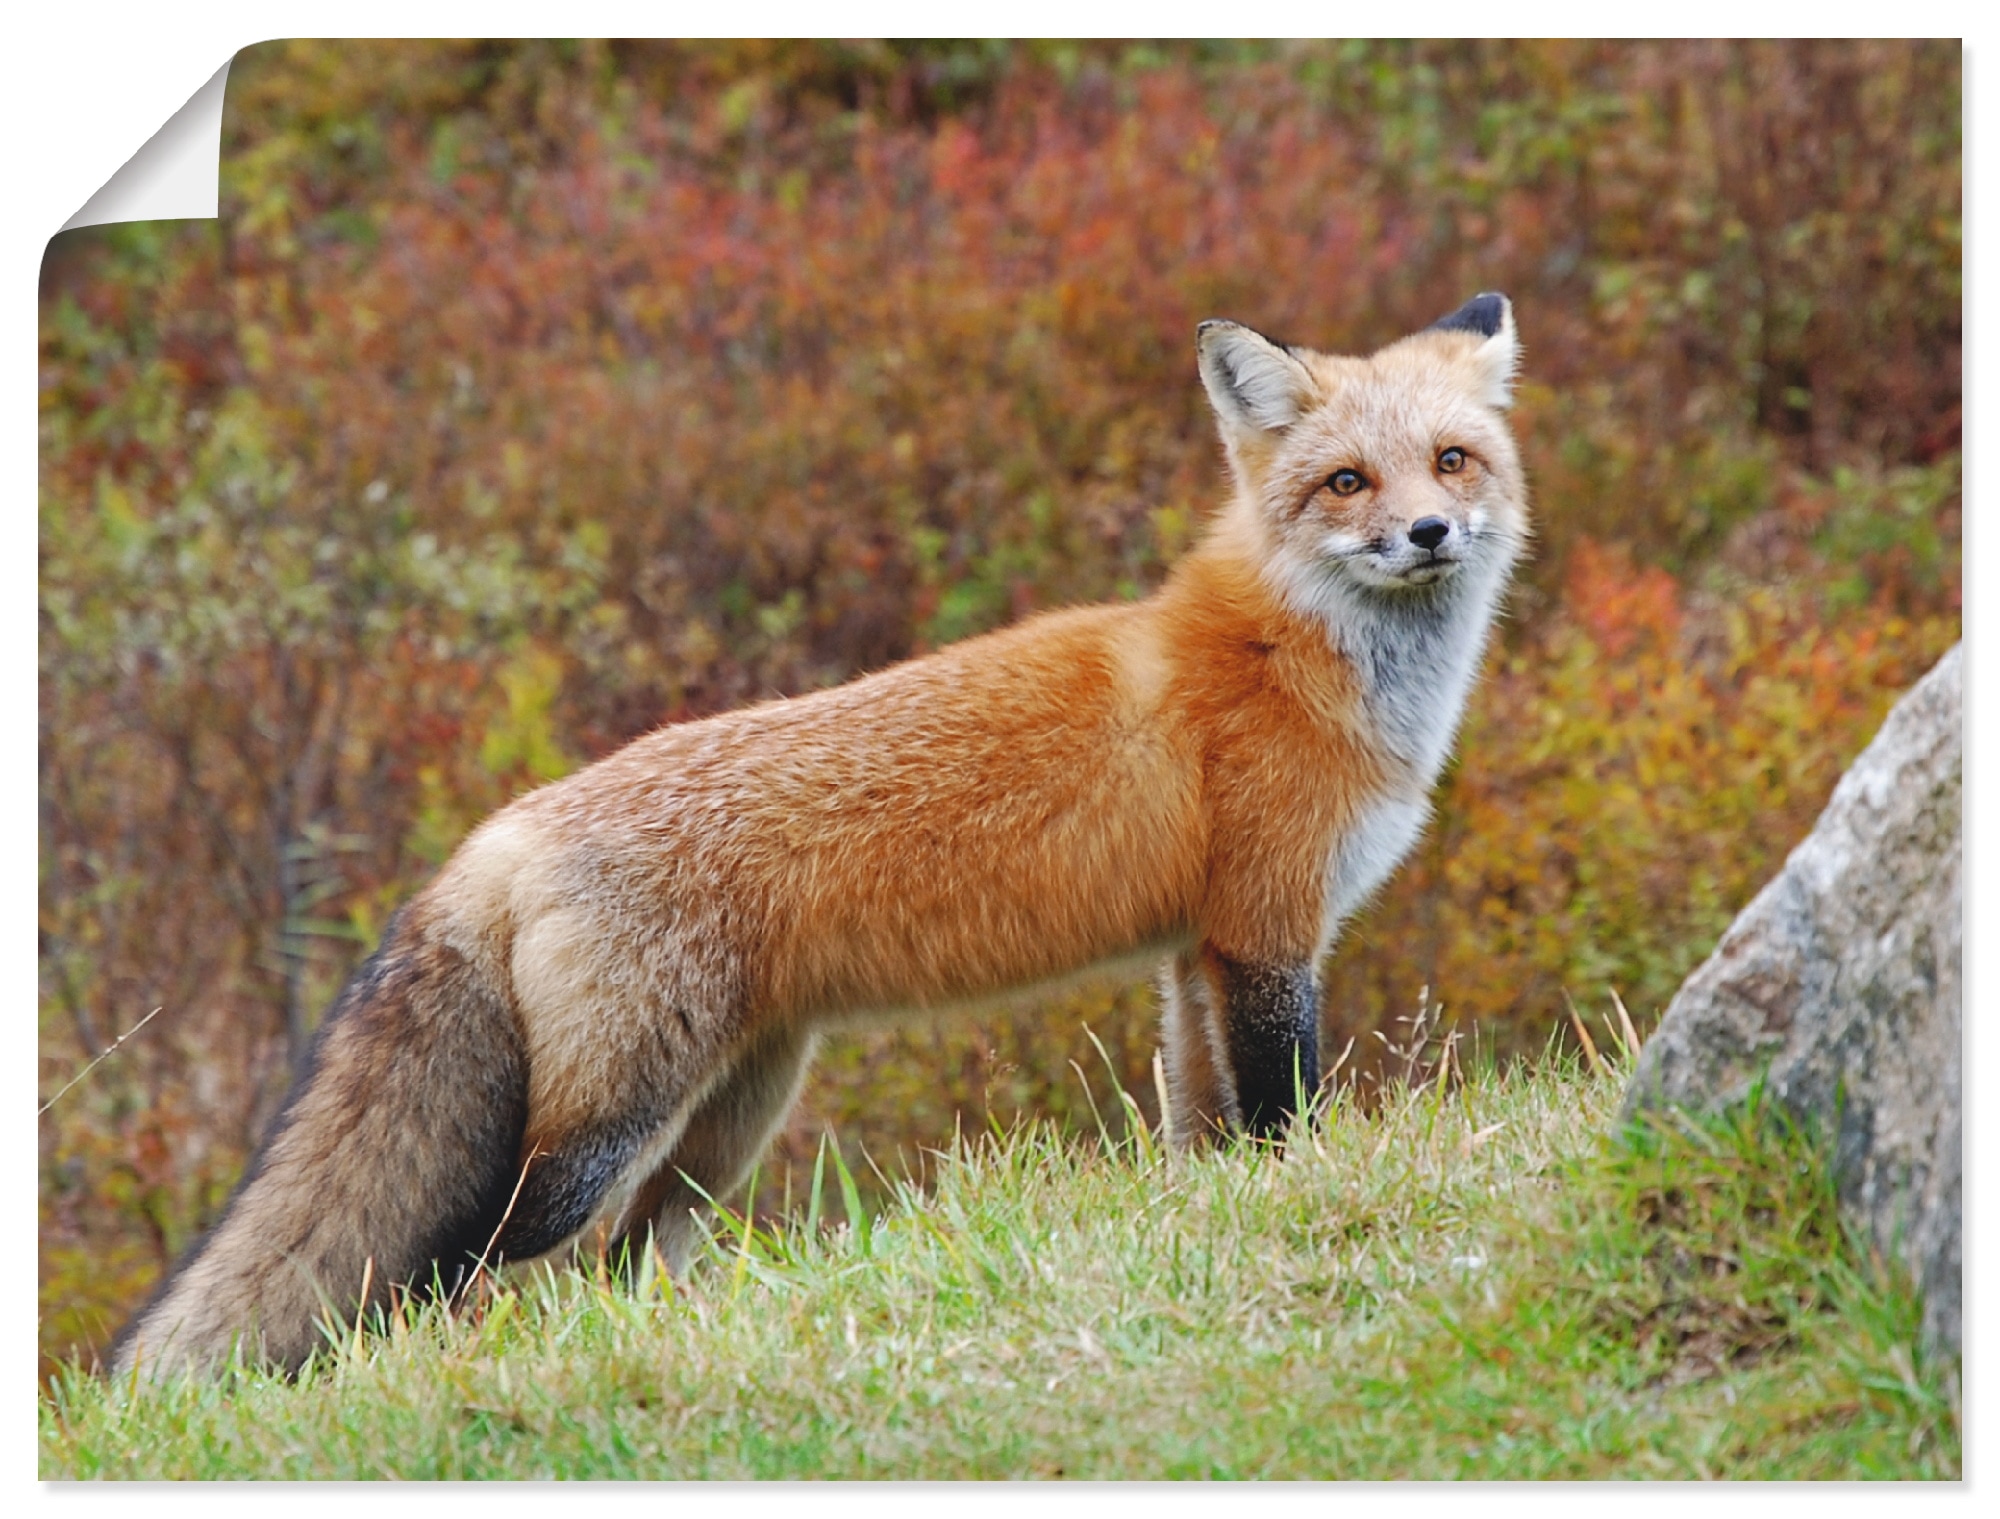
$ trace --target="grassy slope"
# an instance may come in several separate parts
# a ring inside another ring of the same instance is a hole
[[[617,1291],[574,1272],[523,1279],[454,1321],[432,1311],[345,1350],[294,1386],[248,1374],[230,1384],[136,1391],[69,1376],[41,1404],[42,1475],[135,1477],[1158,1477],[1955,1476],[1960,1462],[1958,1419],[1945,1376],[1913,1363],[1914,1304],[1878,1281],[1838,1236],[1821,1176],[1803,1143],[1748,1121],[1606,1144],[1618,1080],[1558,1065],[1399,1094],[1373,1117],[1345,1108],[1285,1157],[1239,1151],[1168,1164],[1142,1134],[1107,1153],[1030,1132],[978,1143],[940,1164],[927,1197],[906,1193],[870,1228],[725,1229],[689,1286]]]

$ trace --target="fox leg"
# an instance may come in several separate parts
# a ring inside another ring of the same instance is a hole
[[[677,1154],[687,1145],[689,1129],[715,1101],[702,1094],[705,1073],[723,1062],[706,1039],[687,1037],[679,1019],[646,1019],[605,1009],[593,1020],[597,1036],[580,1049],[550,1041],[541,1072],[531,1063],[528,1119],[516,1176],[515,1194],[491,1253],[495,1260],[521,1261],[546,1253],[579,1234],[627,1186],[650,1155]],[[624,1026],[624,1039],[606,1037],[606,1030]],[[549,1095],[538,1104],[537,1074]],[[563,1052],[579,1057],[562,1062]]]
[[[496,1234],[493,1255],[498,1260],[524,1260],[546,1253],[583,1229],[618,1182],[625,1176],[658,1127],[655,1121],[610,1122],[532,1146],[523,1160],[518,1188],[505,1221]]]
[[[1238,1129],[1265,1139],[1281,1135],[1296,1110],[1296,1093],[1311,1094],[1318,1084],[1317,994],[1309,964],[1270,964],[1236,958],[1207,945],[1178,956],[1165,973],[1165,1026],[1171,1130],[1182,1144]]]
[[[622,1212],[613,1233],[612,1258],[643,1248],[648,1225],[671,1273],[684,1273],[697,1237],[693,1212],[707,1197],[719,1200],[742,1182],[795,1101],[809,1065],[816,1037],[805,1031],[790,1029],[772,1032],[739,1055],[717,1085],[701,1100],[669,1155],[642,1184]]]
[[[1319,1083],[1317,991],[1310,963],[1270,964],[1239,960],[1210,949],[1205,955],[1227,1011],[1225,1021],[1226,1042],[1244,1131],[1258,1138],[1280,1138],[1295,1114],[1301,1094],[1309,1102]]]
[[[611,1208],[651,1160],[676,1148],[686,1124],[730,1059],[740,1014],[733,965],[725,958],[697,953],[701,943],[690,936],[648,937],[632,924],[636,915],[578,904],[546,910],[518,930],[512,948],[512,971],[527,1059],[527,1111],[507,1215],[490,1252],[491,1259],[517,1262],[547,1253],[576,1236]]]
[[[511,1183],[512,1197],[482,1256],[494,1264],[523,1261],[547,1253],[584,1230],[648,1150],[657,1150],[689,1105],[690,1067],[699,1068],[690,1054],[674,1061],[658,1049],[637,1049],[621,1042],[609,1047],[587,1086],[588,1103],[535,1103],[536,1072],[531,1062],[528,1119]],[[576,1071],[564,1068],[543,1078],[548,1087]]]
[[[1237,1126],[1241,1117],[1228,1057],[1221,993],[1198,951],[1187,951],[1168,962],[1161,972],[1162,1026],[1167,1084],[1167,1127],[1176,1144],[1185,1148],[1215,1138]]]

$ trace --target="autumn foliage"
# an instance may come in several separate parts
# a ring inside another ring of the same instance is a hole
[[[395,907],[491,808],[659,723],[833,682],[1045,606],[1143,594],[1194,535],[1221,489],[1219,452],[1193,372],[1193,324],[1219,314],[1313,347],[1368,349],[1491,287],[1513,296],[1529,357],[1517,415],[1540,536],[1423,845],[1327,968],[1326,1039],[1364,1081],[1422,996],[1503,1055],[1540,1048],[1567,1012],[1618,989],[1643,1025],[1800,836],[1892,700],[1956,637],[1959,622],[1960,56],[1955,44],[1083,45],[273,43],[243,54],[229,80],[221,221],[87,229],[52,242],[42,285],[40,1026],[46,1096],[155,1005],[165,1012],[41,1119],[43,1345],[96,1343],[218,1208],[328,999]],[[1151,993],[1138,988],[968,1025],[880,1034],[831,1047],[777,1158],[807,1156],[825,1124],[889,1168],[964,1126],[1038,1110],[1087,1126],[1114,1078],[1150,1105]]]

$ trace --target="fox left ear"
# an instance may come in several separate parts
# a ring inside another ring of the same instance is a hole
[[[1482,398],[1489,405],[1504,411],[1513,404],[1513,382],[1519,363],[1520,350],[1510,302],[1504,294],[1488,292],[1477,295],[1455,311],[1430,325],[1429,331],[1465,332],[1483,340],[1472,355],[1480,373]]]
[[[1314,386],[1307,369],[1288,349],[1237,323],[1221,320],[1203,321],[1196,330],[1199,373],[1226,436],[1252,436],[1289,427],[1311,404]]]

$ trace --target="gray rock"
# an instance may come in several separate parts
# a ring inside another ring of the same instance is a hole
[[[1876,737],[1840,781],[1815,827],[1680,989],[1638,1060],[1623,1115],[1664,1104],[1709,1111],[1741,1101],[1761,1074],[1774,1098],[1833,1137],[1833,1164],[1842,1206],[1866,1226],[1884,1253],[1907,1264],[1924,1297],[1926,1348],[1959,1355],[1961,1320],[1961,896],[1962,652],[1957,645],[1895,705]]]

